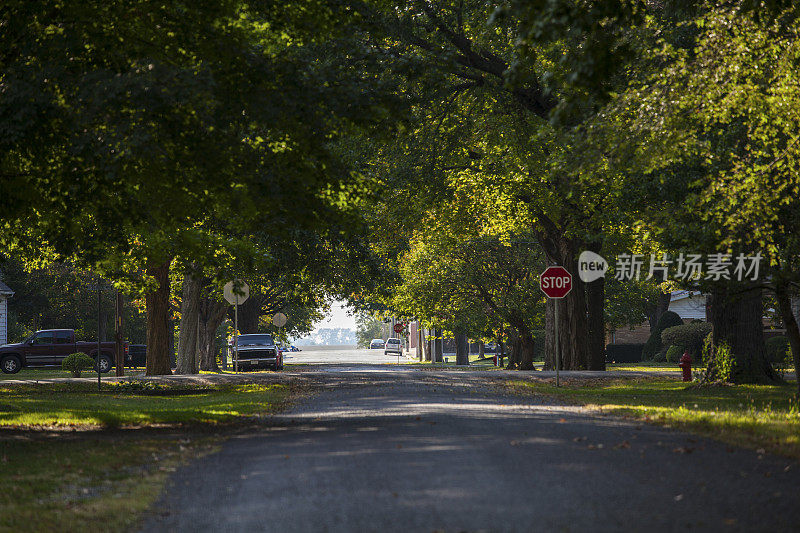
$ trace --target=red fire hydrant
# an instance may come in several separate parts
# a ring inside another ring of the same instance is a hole
[[[683,381],[687,382],[692,380],[691,367],[692,359],[687,350],[682,356],[679,361],[678,365],[682,370]]]

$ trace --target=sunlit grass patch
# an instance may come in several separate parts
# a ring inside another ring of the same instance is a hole
[[[25,387],[0,387],[0,426],[30,427],[37,426],[78,426],[101,427],[229,423],[245,417],[273,412],[287,400],[290,388],[287,384],[244,384],[213,387],[165,387],[143,390],[127,390],[124,383],[119,386],[105,385],[103,392],[97,392],[90,383],[60,383]]]
[[[605,381],[595,380],[589,383],[570,382],[558,389],[548,382],[516,381],[509,384],[513,390],[553,395],[608,413],[676,427],[735,444],[757,449],[761,448],[774,453],[800,458],[800,410],[795,394],[796,388],[794,384],[779,385],[697,386],[675,380],[655,379],[618,379]]]

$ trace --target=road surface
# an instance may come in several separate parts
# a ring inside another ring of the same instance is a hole
[[[335,364],[356,363],[373,364],[396,363],[399,358],[395,355],[384,355],[383,349],[362,349],[319,346],[311,346],[307,347],[299,347],[303,350],[299,352],[284,352],[285,364]],[[399,360],[404,363],[408,361],[404,355]]]
[[[143,525],[142,531],[381,531],[684,531],[796,531],[800,514],[800,465],[788,460],[728,446],[675,431],[595,414],[543,398],[507,396],[497,387],[485,386],[488,375],[496,373],[421,370],[410,367],[362,364],[310,367],[301,373],[319,383],[322,390],[288,412],[268,419],[262,432],[230,438],[218,452],[176,471],[162,499]]]

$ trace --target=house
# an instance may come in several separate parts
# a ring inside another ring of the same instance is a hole
[[[676,313],[687,323],[693,320],[707,321],[707,308],[706,295],[697,291],[679,290],[672,292],[668,309]],[[649,321],[645,321],[632,328],[623,328],[609,333],[606,340],[608,344],[644,344],[651,334]]]
[[[8,316],[8,298],[12,297],[15,293],[8,286],[1,282],[0,283],[0,345],[7,344],[8,340],[7,338],[8,328],[7,320]]]
[[[707,318],[707,305],[706,296],[698,291],[679,290],[672,292],[669,307],[668,309],[676,313],[686,322],[697,319],[705,321]]]

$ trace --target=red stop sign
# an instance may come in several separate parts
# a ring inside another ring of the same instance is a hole
[[[403,330],[404,325],[400,323],[396,323],[394,327],[394,331],[397,333],[401,333]]]
[[[563,298],[572,290],[572,276],[566,269],[561,266],[550,266],[540,276],[540,288],[549,298],[558,299]]]

